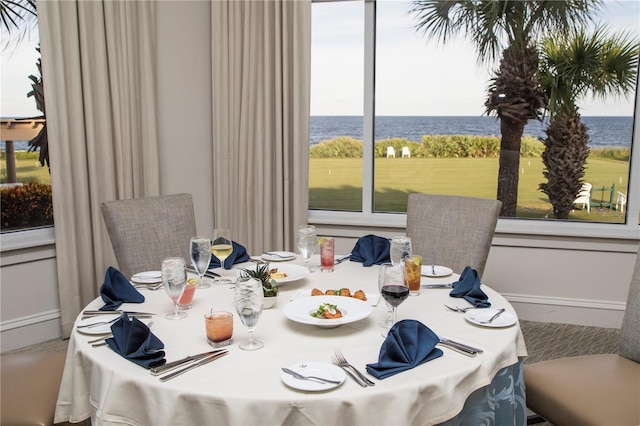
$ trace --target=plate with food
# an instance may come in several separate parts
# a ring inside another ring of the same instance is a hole
[[[360,289],[354,291],[354,290],[348,288],[330,289],[322,290],[314,287],[312,290],[304,289],[300,289],[293,295],[292,300],[310,296],[336,296],[353,297],[367,302],[372,306],[377,306],[380,296],[378,293],[367,293]]]
[[[310,273],[309,269],[303,266],[292,264],[279,264],[275,265],[269,265],[269,274],[270,278],[275,280],[278,285],[299,280],[305,277]],[[256,269],[256,264],[239,270],[238,273],[240,275],[244,273],[243,269]]]
[[[323,295],[321,296],[309,296],[293,300],[286,305],[283,310],[284,315],[289,319],[295,322],[327,328],[332,328],[361,320],[369,316],[373,310],[372,306],[367,302],[352,297]]]
[[[423,265],[421,268],[421,275],[428,277],[443,277],[451,275],[453,273],[452,269],[444,266],[436,265]]]
[[[281,378],[285,384],[295,389],[306,391],[325,391],[339,386],[346,380],[346,374],[341,368],[332,364],[323,362],[304,362],[295,364],[282,369]],[[308,379],[294,377],[297,374]],[[327,378],[330,382],[322,380]]]
[[[261,256],[262,260],[273,262],[279,262],[293,260],[296,258],[296,254],[292,252],[284,251],[270,251],[262,254]]]

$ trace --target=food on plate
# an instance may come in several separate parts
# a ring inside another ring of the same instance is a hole
[[[277,267],[269,270],[269,277],[272,279],[279,279],[288,277],[286,272],[279,272]]]
[[[350,289],[346,288],[337,289],[337,290],[333,289],[329,289],[324,292],[316,288],[311,290],[311,296],[318,296],[325,295],[334,296],[353,297],[365,301],[367,300],[365,292],[361,290],[359,290],[352,294],[351,293]]]
[[[311,312],[311,316],[316,318],[325,319],[335,319],[340,318],[343,316],[341,311],[336,307],[338,306],[333,304],[327,303],[323,303],[319,305],[317,310]]]

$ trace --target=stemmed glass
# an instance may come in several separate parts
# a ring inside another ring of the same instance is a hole
[[[391,327],[396,321],[396,309],[409,295],[409,288],[405,269],[403,264],[396,265],[381,265],[382,283],[380,290],[381,295],[392,307],[392,322]],[[386,336],[386,331],[382,336]]]
[[[411,255],[412,251],[411,238],[406,236],[395,236],[397,237],[392,237],[390,247],[390,259],[393,264],[396,265],[402,262],[404,258]]]
[[[230,284],[234,282],[230,279],[225,277],[225,260],[232,253],[233,249],[232,241],[230,237],[230,230],[223,228],[216,228],[214,230],[211,248],[211,252],[220,262],[222,271],[221,273],[221,277],[214,280],[214,283],[219,284]]]
[[[190,249],[192,265],[199,277],[199,288],[203,289],[210,288],[210,284],[203,281],[204,275],[209,267],[212,254],[211,242],[210,238],[198,236],[196,237],[192,237],[190,241]]]
[[[249,340],[240,344],[239,348],[245,350],[256,350],[263,347],[264,343],[253,338],[253,332],[258,320],[262,313],[264,301],[263,290],[261,281],[251,278],[240,278],[235,285],[235,296],[234,298],[236,310],[242,322],[249,334]]]
[[[389,329],[393,324],[392,314],[393,312],[393,307],[385,299],[385,303],[387,307],[387,317],[379,322],[379,326]],[[384,277],[387,266],[392,266],[392,263],[385,263],[380,265],[378,280],[378,286],[380,293],[384,282]]]
[[[298,248],[305,261],[305,266],[312,272],[311,268],[309,266],[309,261],[315,250],[317,243],[317,237],[316,230],[315,226],[311,225],[302,225],[298,227],[298,236],[297,238]]]
[[[166,292],[173,302],[174,308],[174,312],[166,314],[165,318],[172,320],[183,319],[188,315],[184,312],[179,310],[178,303],[187,284],[187,276],[184,258],[174,257],[172,258],[166,258],[162,261],[161,272],[163,285]]]

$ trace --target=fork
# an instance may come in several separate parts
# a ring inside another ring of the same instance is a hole
[[[348,362],[342,353],[338,348],[334,350],[335,355],[335,359],[338,363],[338,365],[344,369],[349,368],[358,375],[359,378],[363,381],[369,386],[375,386],[375,383],[369,379],[352,365]]]
[[[115,322],[122,317],[120,316],[118,316],[109,321],[96,322],[96,323],[82,325],[75,327],[78,328],[90,328],[102,325],[106,325],[111,324]]]
[[[443,305],[447,308],[455,312],[458,312],[465,313],[470,310],[473,309],[475,309],[475,307],[470,307],[462,308],[455,306],[457,307],[451,307],[447,305]]]
[[[284,256],[277,253],[271,252],[264,252],[264,254],[272,256],[274,256],[285,259],[286,258],[288,258],[288,256]]]

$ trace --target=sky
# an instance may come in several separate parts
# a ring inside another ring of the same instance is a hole
[[[476,116],[482,115],[490,73],[486,65],[478,65],[474,49],[465,40],[457,40],[447,44],[446,49],[426,41],[413,27],[414,22],[407,13],[407,1],[381,0],[378,6],[376,109],[377,115]],[[362,115],[363,107],[363,2],[317,3],[313,4],[311,115]],[[42,115],[36,108],[34,98],[25,96],[31,89],[29,75],[37,75],[37,41],[32,38],[15,49],[3,49],[0,59],[0,117],[29,117]],[[640,0],[606,0],[602,19],[610,24],[612,28],[625,28],[639,36],[640,32]],[[633,100],[608,100],[605,104],[587,99],[580,103],[581,113],[586,116],[615,115],[633,115]]]
[[[428,42],[422,34],[416,32],[414,16],[408,14],[409,1],[378,1],[377,12],[376,88],[375,101],[377,115],[446,116],[479,116],[484,114],[484,103],[492,70],[498,65],[479,64],[474,48],[463,38],[455,39],[447,43],[446,48],[434,42]],[[364,7],[362,2],[345,2],[331,3],[322,2],[313,4],[311,115],[363,115]],[[607,0],[601,17],[612,29],[623,28],[640,37],[640,3],[636,0]],[[581,114],[585,116],[633,116],[633,99],[610,99],[605,102],[594,101],[590,97],[579,102]]]

